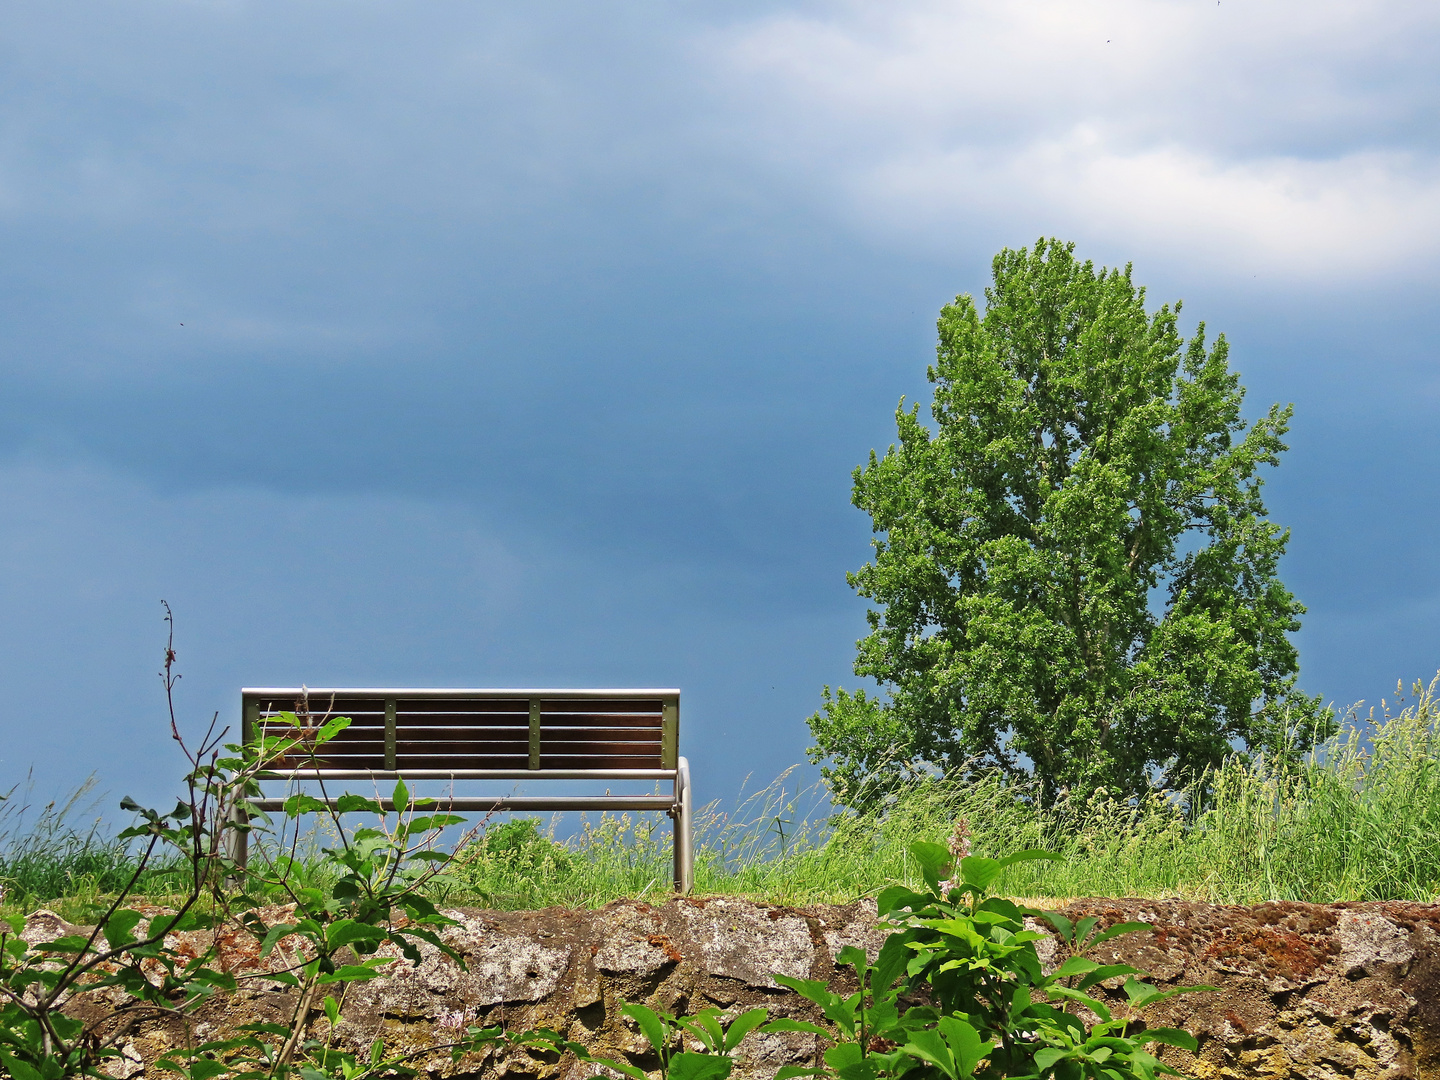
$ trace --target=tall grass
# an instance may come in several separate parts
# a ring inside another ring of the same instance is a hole
[[[960,818],[969,821],[976,853],[994,855],[1036,846],[1057,853],[1060,862],[1022,864],[1009,870],[999,885],[1012,893],[1039,898],[1098,896],[1185,897],[1213,902],[1401,900],[1440,900],[1440,679],[1428,685],[1415,684],[1415,701],[1397,713],[1388,705],[1299,761],[1236,755],[1187,792],[1156,792],[1138,801],[1097,796],[1047,809],[1037,806],[1028,787],[994,776],[960,786],[937,780],[914,783],[876,815],[833,814],[820,789],[797,789],[789,773],[727,815],[712,807],[700,815],[695,879],[698,892],[743,894],[779,903],[847,902],[897,882],[916,882],[907,847],[916,839],[942,840]],[[623,896],[664,894],[671,873],[667,825],[628,815],[603,817],[566,845],[530,825],[528,843],[504,852],[481,845],[462,855],[443,888],[500,906],[595,905]]]
[[[82,915],[86,904],[122,888],[138,870],[132,851],[112,837],[99,816],[82,825],[75,820],[93,815],[100,800],[93,775],[65,798],[36,806],[33,800],[33,777],[0,794],[0,910],[26,910],[59,900],[68,900],[68,910]],[[166,892],[181,868],[173,863],[157,863],[144,870],[142,887],[155,892]]]
[[[800,784],[793,769],[727,812],[715,804],[697,813],[696,886],[699,893],[744,895],[776,903],[846,902],[917,877],[907,849],[917,839],[942,840],[960,819],[968,820],[976,854],[996,855],[1036,846],[1059,854],[1059,862],[1022,864],[1009,870],[998,885],[1012,894],[1031,897],[1178,896],[1215,902],[1248,903],[1269,900],[1440,900],[1440,680],[1439,676],[1398,713],[1388,705],[1300,761],[1235,757],[1210,774],[1194,792],[1157,792],[1139,801],[1094,797],[1045,810],[1036,804],[1028,787],[994,776],[960,786],[935,779],[914,783],[876,814],[835,813],[822,788]],[[553,825],[529,819],[495,823],[433,883],[437,900],[496,907],[597,906],[625,896],[659,900],[669,893],[672,873],[669,823],[659,815],[608,814],[583,820],[576,836],[559,840]],[[93,788],[88,784],[64,802],[48,804],[33,815],[14,791],[0,799],[0,881],[7,910],[114,892],[135,868],[131,855],[95,825],[74,828],[68,821],[85,810]],[[178,867],[160,866],[148,872],[141,889],[159,894],[171,891]]]

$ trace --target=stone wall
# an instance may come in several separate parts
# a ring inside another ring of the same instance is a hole
[[[421,1048],[445,1041],[447,1028],[468,1023],[554,1028],[600,1052],[652,1067],[643,1038],[618,1014],[619,1000],[654,1001],[673,1011],[765,1005],[775,1014],[816,1019],[805,1002],[774,984],[771,973],[845,981],[831,959],[844,944],[862,945],[873,955],[881,941],[871,904],[778,908],[730,898],[672,900],[661,906],[622,901],[596,911],[549,910],[536,912],[451,911],[460,922],[446,937],[468,960],[465,971],[431,949],[420,966],[397,962],[385,978],[349,987],[337,1037],[359,1048],[382,1036],[392,1048]],[[1166,1059],[1200,1080],[1219,1078],[1440,1078],[1440,906],[1394,903],[1321,906],[1281,902],[1245,907],[1134,900],[1079,902],[1066,910],[1073,917],[1097,913],[1105,924],[1140,919],[1154,924],[1154,931],[1119,938],[1099,959],[1121,959],[1152,972],[1160,985],[1213,984],[1218,992],[1179,997],[1154,1009],[1151,1023],[1187,1027],[1202,1040],[1198,1059],[1175,1050]],[[594,1072],[576,1063],[521,1053],[454,1062],[439,1054],[423,1061],[432,1075],[480,1080],[584,1080]],[[289,1019],[293,992],[260,976],[235,995],[209,1004],[197,1015],[194,1037],[211,1038],[244,1021]],[[743,1044],[737,1076],[769,1079],[781,1065],[812,1063],[818,1050],[814,1036],[751,1034]],[[176,1027],[159,1024],[133,1031],[118,1076],[140,1077],[158,1054],[183,1036]],[[258,974],[266,968],[242,935],[222,940],[227,965]],[[55,916],[38,912],[26,936],[54,937],[67,929]],[[72,1008],[97,1016],[109,1008],[105,1000],[77,1000]]]

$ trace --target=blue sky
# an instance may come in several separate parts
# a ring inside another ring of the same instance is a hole
[[[1274,400],[1296,403],[1290,454],[1266,487],[1273,517],[1294,530],[1284,577],[1310,609],[1300,636],[1303,687],[1337,702],[1372,701],[1440,668],[1440,570],[1435,563],[1440,246],[1440,16],[1430,4],[1207,0],[539,3],[14,0],[0,16],[0,639],[0,785],[35,769],[37,794],[53,794],[94,772],[108,792],[162,799],[177,776],[160,698],[161,597],[176,609],[185,716],[234,718],[240,685],[680,685],[683,739],[702,798],[731,798],[747,773],[764,782],[803,755],[821,684],[846,684],[864,609],[843,580],[867,555],[868,521],[848,504],[850,469],[890,441],[898,398],[922,396],[939,305],[983,288],[994,251],[1058,234],[1102,264],[1133,262],[1154,303],[1183,297],[1186,318],[1227,334],[1255,416]]]

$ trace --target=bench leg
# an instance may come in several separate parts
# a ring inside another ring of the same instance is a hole
[[[675,787],[676,808],[672,815],[674,826],[673,850],[674,854],[674,878],[676,891],[683,895],[691,892],[694,884],[694,863],[692,818],[693,806],[688,760],[681,756],[678,760]]]
[[[235,885],[241,882],[248,860],[248,829],[238,829],[232,828],[228,830],[225,838],[226,854],[240,873],[232,876],[228,884]],[[229,812],[230,822],[242,825],[248,824],[249,818],[248,804],[242,797],[235,801]]]

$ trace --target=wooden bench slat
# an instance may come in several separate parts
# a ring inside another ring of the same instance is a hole
[[[514,718],[450,716],[437,714],[420,718],[398,714],[396,718],[396,729],[422,733],[422,737],[427,737],[429,733],[452,731],[462,733],[462,737],[509,737],[509,733],[529,731],[528,718]]]
[[[423,717],[413,717],[397,714],[397,726],[420,731],[435,729],[480,730],[503,729],[528,730],[528,717],[515,718],[509,717],[429,714]],[[376,720],[369,719],[359,720],[352,717],[352,723],[337,736],[343,738],[352,733],[384,731],[384,719],[383,714]],[[281,734],[295,731],[293,727],[276,723],[266,724],[269,734]]]
[[[435,712],[498,713],[514,713],[528,716],[529,700],[523,698],[503,699],[408,698],[402,696],[395,698],[397,711],[417,714]]]
[[[663,717],[658,714],[654,716],[623,716],[619,715],[587,716],[572,715],[562,717],[542,716],[542,730],[591,729],[642,729],[659,731],[663,725]]]
[[[431,756],[449,754],[470,756],[494,754],[507,755],[528,755],[528,739],[469,741],[414,740],[402,733],[396,740],[396,753],[400,755],[422,754]]]
[[[602,764],[594,757],[566,755],[549,755],[541,753],[541,769],[646,769],[659,767],[660,756],[605,757]]]
[[[606,740],[602,741],[583,739],[555,739],[542,741],[541,754],[554,753],[577,754],[589,752],[604,756],[610,756],[616,754],[661,754],[661,744],[659,740]]]
[[[417,714],[405,713],[397,708],[396,716],[397,724],[419,728],[451,726],[483,728],[488,727],[528,727],[529,720],[528,713],[501,714],[469,713],[448,711]]]
[[[555,740],[542,742],[541,755],[553,753],[572,755],[591,754],[598,756],[630,755],[635,754],[659,756],[661,749],[659,741],[647,742],[625,741],[603,742],[580,740]]]
[[[449,770],[526,770],[529,762],[529,755],[501,756],[490,755],[473,757],[449,755],[406,755],[397,753],[397,770],[403,774],[406,769]]]
[[[595,699],[591,698],[571,699],[549,699],[541,697],[542,714],[583,713],[589,714],[612,713],[653,713],[658,715],[663,710],[663,701],[659,699]]]

